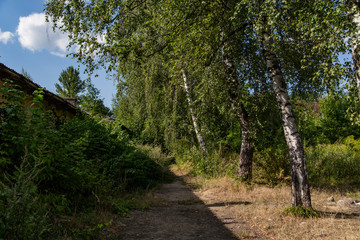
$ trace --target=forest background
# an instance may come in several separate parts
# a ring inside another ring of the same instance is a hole
[[[19,105],[7,105],[2,111],[4,144],[14,144],[19,137],[24,142],[11,152],[3,152],[3,182],[3,188],[12,191],[20,180],[22,169],[27,163],[37,167],[35,173],[28,172],[33,187],[28,195],[41,193],[40,202],[48,202],[57,213],[65,214],[77,210],[79,201],[85,196],[93,198],[95,203],[99,194],[108,195],[107,189],[93,191],[93,186],[121,186],[123,191],[127,186],[144,188],[167,178],[161,167],[168,161],[166,157],[156,163],[134,147],[134,143],[161,147],[162,152],[175,157],[177,163],[190,162],[193,173],[214,177],[226,174],[250,184],[291,184],[291,205],[311,210],[310,186],[356,188],[360,182],[358,171],[360,167],[360,122],[358,112],[360,89],[358,33],[359,10],[357,1],[172,1],[110,1],[63,1],[49,0],[46,4],[46,12],[57,27],[71,34],[71,44],[79,50],[72,55],[86,65],[89,75],[97,68],[103,67],[118,80],[117,93],[112,110],[115,121],[111,123],[98,123],[92,119],[74,120],[60,126],[38,119],[38,108],[34,109],[30,119],[18,114]],[[48,127],[37,127],[39,140],[28,142],[34,135],[28,137],[22,130],[26,124],[44,124]],[[55,134],[55,139],[63,144],[64,153],[52,157],[51,146],[58,146],[49,140],[48,134]],[[69,181],[67,185],[80,189],[63,189],[55,183]],[[8,205],[11,194],[4,191],[3,204]],[[113,207],[127,205],[113,203],[124,197],[107,201]],[[343,61],[342,56],[352,54],[352,61]],[[65,143],[65,139],[73,139],[71,144]],[[49,194],[56,197],[47,198]]]

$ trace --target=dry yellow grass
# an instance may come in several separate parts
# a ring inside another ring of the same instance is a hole
[[[243,220],[249,223],[253,230],[271,239],[322,239],[326,240],[339,239],[360,239],[360,206],[352,206],[350,205],[340,206],[335,202],[331,202],[327,200],[330,196],[334,197],[336,202],[340,199],[346,199],[346,196],[342,195],[338,192],[334,192],[312,189],[312,199],[313,207],[322,213],[320,218],[302,218],[290,216],[285,216],[283,213],[285,208],[290,206],[290,187],[285,185],[272,188],[265,186],[249,186],[237,182],[233,179],[225,177],[214,179],[207,179],[199,177],[193,177],[186,175],[187,168],[178,168],[176,167],[172,170],[178,175],[183,175],[186,182],[193,186],[198,187],[194,191],[196,195],[207,204],[220,203],[228,203],[228,207],[236,218]],[[239,239],[247,239],[245,234]]]

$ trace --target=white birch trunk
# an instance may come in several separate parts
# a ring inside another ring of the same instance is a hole
[[[353,4],[353,9],[355,13],[353,19],[353,21],[359,29],[357,31],[355,35],[356,36],[353,40],[352,56],[353,60],[353,64],[354,74],[356,79],[357,85],[357,87],[358,97],[360,101],[360,45],[359,41],[360,33],[360,15],[359,11],[360,11],[359,7],[354,3]]]
[[[293,206],[298,206],[311,207],[311,200],[309,182],[303,145],[299,134],[288,93],[279,62],[278,61],[275,54],[272,49],[271,45],[272,41],[267,31],[263,31],[262,42],[264,55],[268,73],[273,85],[273,88],[281,115],[283,128],[287,144],[289,149],[292,181],[291,194],[291,202]]]
[[[206,146],[204,139],[200,132],[198,124],[198,121],[193,109],[192,105],[193,103],[191,95],[191,91],[189,86],[188,84],[187,75],[186,71],[182,70],[183,79],[184,85],[184,87],[186,94],[189,106],[189,108],[193,124],[196,135],[197,138],[201,149],[204,156],[207,153]]]

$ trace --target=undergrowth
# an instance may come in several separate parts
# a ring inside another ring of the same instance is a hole
[[[360,140],[355,139],[352,135],[339,142],[334,144],[323,144],[305,148],[307,169],[309,174],[310,183],[313,187],[350,189],[360,184],[360,175],[357,173],[360,168],[360,155],[358,149],[360,149]],[[179,164],[188,163],[192,169],[191,174],[196,175],[202,175],[209,178],[222,176],[226,175],[238,179],[237,174],[238,165],[240,157],[239,153],[231,153],[222,150],[221,146],[216,149],[211,149],[207,155],[203,156],[201,151],[196,148],[182,148],[180,152],[176,153],[176,162]],[[278,146],[278,148],[269,148],[255,151],[253,158],[253,174],[252,183],[274,186],[281,184],[288,184],[291,177],[288,150],[286,146]]]
[[[166,161],[149,156],[148,152],[132,145],[127,135],[118,127],[104,121],[99,122],[87,116],[79,116],[71,120],[61,122],[56,119],[52,111],[44,110],[42,90],[36,91],[29,106],[25,105],[26,96],[14,86],[10,87],[3,86],[0,93],[2,100],[0,107],[0,118],[1,122],[0,135],[1,139],[0,148],[0,239],[55,239],[59,238],[86,239],[95,238],[102,226],[112,220],[108,218],[96,221],[92,220],[89,224],[81,224],[85,218],[80,217],[101,212],[108,212],[125,216],[129,210],[145,208],[135,203],[128,195],[140,194],[147,190],[168,179],[170,175],[166,173]],[[80,220],[80,224],[68,224],[75,222]],[[65,222],[61,219],[72,219]]]

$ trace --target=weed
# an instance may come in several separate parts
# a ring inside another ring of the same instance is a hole
[[[320,217],[320,213],[316,210],[310,207],[311,208],[307,208],[300,206],[293,206],[286,208],[283,213],[287,216],[291,216],[305,218],[318,218]]]
[[[347,193],[346,196],[352,198],[356,199],[360,199],[360,192],[349,192],[351,193]]]

